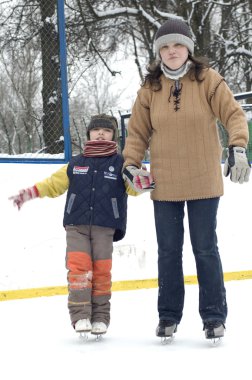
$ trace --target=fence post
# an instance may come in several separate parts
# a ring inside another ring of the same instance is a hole
[[[64,4],[64,0],[57,0],[58,8],[58,24],[59,32],[60,62],[61,78],[62,100],[62,118],[64,134],[64,141],[65,161],[69,161],[72,155],[71,144],[70,128],[69,115],[68,89],[67,72],[67,51],[66,46],[65,25]]]
[[[132,114],[128,113],[123,115],[120,114],[121,122],[121,139],[120,143],[121,147],[121,150],[122,152],[125,146],[125,142],[127,134],[127,131],[125,123],[125,119],[128,119],[131,115]]]

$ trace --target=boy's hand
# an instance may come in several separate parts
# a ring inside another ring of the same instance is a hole
[[[228,156],[225,162],[224,167],[224,176],[226,176],[227,177],[230,173],[230,177],[231,181],[242,184],[244,182],[248,182],[251,170],[251,166],[247,158],[245,148],[242,147],[230,146],[228,150]]]
[[[126,167],[125,167],[122,173],[124,180],[126,180],[133,190],[140,193],[152,191],[155,187],[155,183],[151,174],[147,171],[145,166],[144,165],[142,169],[137,168],[136,166],[130,165]]]
[[[13,201],[13,205],[17,207],[19,211],[25,202],[35,198],[39,197],[39,193],[36,187],[37,186],[34,186],[29,188],[20,190],[19,193],[19,194],[9,197],[9,200]]]

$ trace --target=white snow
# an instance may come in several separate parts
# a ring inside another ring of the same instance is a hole
[[[220,347],[212,348],[205,339],[200,318],[198,314],[198,285],[186,285],[186,291],[184,315],[174,341],[171,345],[162,345],[155,335],[155,330],[158,319],[156,308],[157,296],[157,289],[116,292],[112,294],[111,324],[107,333],[101,342],[95,342],[93,336],[86,342],[81,342],[71,326],[67,309],[67,296],[44,297],[31,299],[0,302],[0,320],[1,358],[0,373],[1,379],[12,380],[19,378],[28,380],[84,378],[95,379],[146,379],[169,378],[202,380],[228,378],[247,378],[251,372],[250,358],[251,326],[252,310],[251,306],[252,280],[226,282],[229,311],[226,335]],[[62,224],[65,195],[55,199],[38,199],[27,203],[19,213],[7,198],[22,188],[30,186],[48,176],[60,167],[59,165],[34,164],[1,164],[0,226],[1,234],[0,275],[0,291],[18,289],[66,285],[65,254],[65,234]],[[152,204],[147,194],[134,198],[129,198],[128,228],[126,238],[115,244],[113,264],[113,281],[149,278],[157,278],[156,262],[157,258]],[[225,272],[248,270],[252,270],[251,237],[252,203],[251,198],[252,182],[242,185],[230,183],[229,179],[225,179],[225,195],[221,199],[218,220],[219,247]],[[187,223],[185,219],[184,270],[186,275],[192,275],[196,273],[188,236]]]

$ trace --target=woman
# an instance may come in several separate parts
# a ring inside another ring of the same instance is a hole
[[[179,19],[169,19],[159,29],[155,37],[156,62],[148,67],[148,72],[136,99],[129,122],[127,139],[124,151],[124,176],[135,190],[144,191],[153,189],[155,180],[155,189],[150,193],[153,201],[158,249],[158,276],[159,286],[158,301],[159,323],[155,335],[162,337],[171,337],[177,329],[182,317],[184,302],[184,285],[182,259],[184,232],[183,224],[185,203],[187,207],[191,244],[195,258],[199,285],[199,311],[207,339],[223,337],[227,312],[226,293],[224,285],[222,265],[217,246],[216,222],[219,200],[223,193],[223,181],[221,171],[221,150],[216,123],[217,118],[222,122],[229,134],[229,157],[225,165],[224,175],[230,175],[232,181],[242,183],[249,180],[250,168],[246,155],[246,148],[248,141],[248,129],[245,115],[240,106],[235,100],[223,77],[201,60],[193,57],[194,45],[188,25]],[[140,170],[146,148],[150,148],[150,173]]]

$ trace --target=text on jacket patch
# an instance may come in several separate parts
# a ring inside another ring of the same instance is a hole
[[[109,172],[104,172],[104,178],[115,180],[117,180],[117,175],[113,174]]]
[[[74,166],[73,169],[73,174],[87,174],[87,173],[89,169],[89,167],[88,166],[84,167],[78,166]]]

